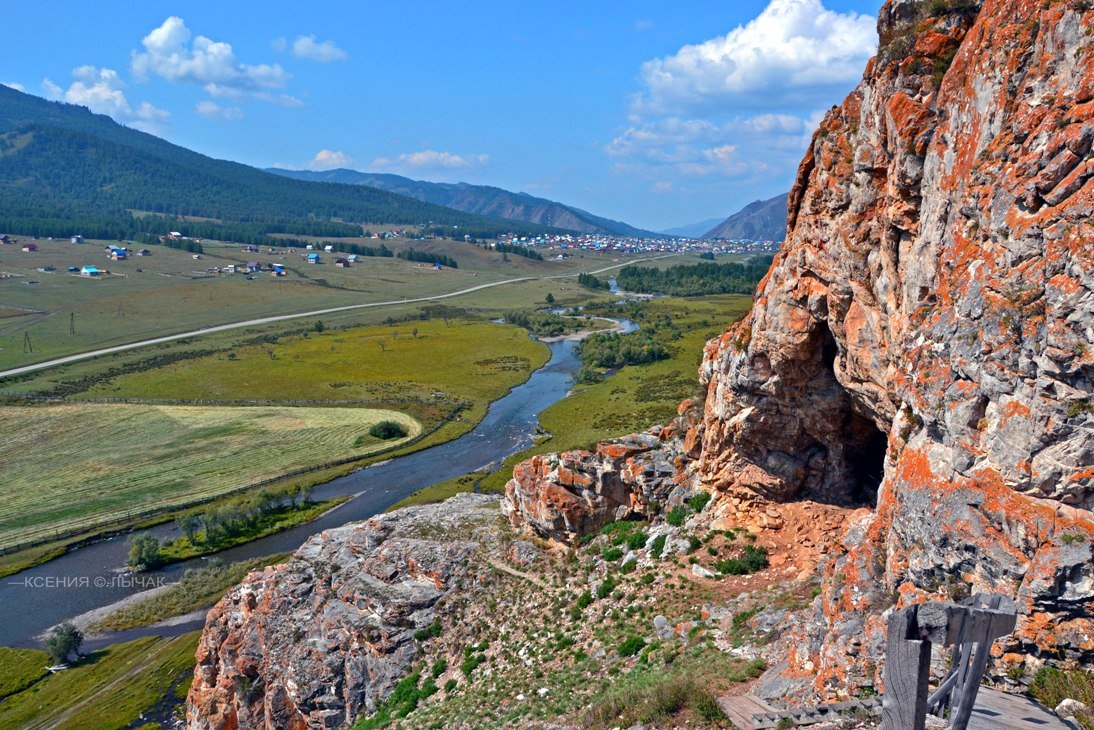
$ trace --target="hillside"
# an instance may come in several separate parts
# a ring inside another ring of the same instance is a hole
[[[570,206],[522,193],[515,193],[494,187],[464,183],[439,183],[415,180],[392,174],[368,173],[345,169],[315,171],[268,168],[268,172],[296,179],[345,184],[364,185],[469,213],[522,222],[548,226],[580,233],[604,234],[640,237],[658,237],[655,233],[638,229],[625,223],[600,217]]]
[[[519,229],[529,233],[547,230],[532,223],[517,227],[511,222],[465,213],[397,194],[357,185],[321,185],[275,175],[237,163],[211,158],[126,127],[82,107],[47,101],[0,85],[0,230],[36,235],[66,236],[75,233],[102,238],[134,237],[144,232],[160,234],[174,229],[188,235],[251,242],[269,233],[327,236],[359,235],[362,224],[431,225],[447,229],[458,225],[463,232],[480,238]],[[135,217],[131,211],[157,213],[154,217]]]
[[[723,239],[732,240],[741,239],[759,241],[783,241],[786,235],[786,222],[788,194],[782,194],[766,200],[754,201],[709,230],[700,237],[706,239]]]
[[[659,232],[667,236],[695,238],[702,238],[705,233],[722,222],[722,218],[712,218],[663,230]]]

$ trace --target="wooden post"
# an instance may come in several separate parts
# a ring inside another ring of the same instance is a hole
[[[916,619],[917,607],[913,606],[891,614],[888,623],[887,658],[884,674],[885,690],[882,705],[882,721],[879,730],[923,730],[926,722],[931,642],[920,638]]]

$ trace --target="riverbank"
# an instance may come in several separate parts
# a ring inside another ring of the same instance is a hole
[[[381,463],[361,468],[316,485],[311,497],[318,501],[357,495],[335,512],[307,524],[217,554],[227,563],[295,549],[311,534],[384,511],[400,499],[429,484],[469,473],[491,463],[501,463],[505,457],[531,443],[536,423],[535,414],[564,396],[577,363],[572,342],[549,343],[547,363],[490,405],[476,427],[468,431],[468,422],[461,424],[465,432],[459,438],[393,458],[392,453],[384,456]],[[61,620],[115,603],[138,590],[114,579],[113,569],[125,564],[128,549],[124,539],[116,537],[84,545],[47,563],[21,572],[0,583],[0,645],[24,646],[37,645],[35,636]],[[178,582],[186,569],[203,565],[201,560],[191,560],[147,573],[152,579],[162,576],[169,582]],[[158,540],[173,539],[179,534],[173,525],[162,524],[149,530]]]

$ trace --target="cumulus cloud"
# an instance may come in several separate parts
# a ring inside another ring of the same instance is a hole
[[[311,170],[327,170],[339,168],[349,168],[354,164],[354,160],[343,152],[326,149],[322,149],[316,155],[312,161],[308,163],[305,167]]]
[[[216,41],[200,35],[193,38],[183,19],[172,15],[142,39],[143,52],[133,51],[131,59],[132,72],[140,79],[157,76],[173,83],[190,83],[202,86],[211,95],[231,97],[237,95],[267,93],[282,89],[292,76],[277,64],[245,64],[238,61],[230,44]]]
[[[346,60],[347,54],[332,41],[317,42],[316,36],[312,35],[298,37],[292,44],[292,52],[295,57],[322,63]]]
[[[376,158],[371,165],[376,168],[393,169],[421,169],[426,168],[443,169],[466,168],[484,165],[489,161],[489,156],[484,154],[474,155],[458,155],[448,152],[429,150],[425,150],[417,152],[402,154],[395,158]]]
[[[826,9],[821,0],[772,0],[758,17],[720,37],[695,45],[685,46],[672,56],[648,61],[641,66],[641,77],[646,88],[635,100],[635,110],[656,113],[685,109],[702,110],[744,106],[760,108],[817,101],[831,93],[832,87],[847,87],[859,78],[866,62],[875,51],[877,42],[874,18],[856,13],[842,14]]]
[[[21,92],[25,92],[24,86],[18,83],[12,82],[0,82],[3,85]]]
[[[201,116],[208,119],[232,121],[239,120],[244,116],[242,110],[237,107],[231,106],[226,107],[211,101],[206,100],[198,103],[195,107],[196,112]]]
[[[130,104],[123,90],[125,85],[116,70],[85,65],[72,69],[74,80],[67,90],[47,78],[42,83],[48,97],[84,106],[96,113],[108,115],[119,122],[144,131],[158,134],[162,133],[170,116],[169,112],[157,108],[148,102],[144,102],[135,107]]]
[[[652,191],[681,190],[699,184],[739,190],[741,197],[774,194],[788,187],[823,112],[851,90],[876,47],[875,19],[856,13],[838,13],[825,8],[822,0],[772,0],[755,19],[711,40],[683,47],[673,55],[648,61],[640,67],[641,90],[632,98],[628,122],[602,150],[614,160],[614,172],[648,182]]]

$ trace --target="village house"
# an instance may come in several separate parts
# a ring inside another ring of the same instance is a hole
[[[36,252],[38,249],[38,245],[32,242],[27,242],[21,249],[21,251],[26,252]]]
[[[100,271],[96,266],[85,265],[80,268],[80,275],[86,277],[96,277],[100,275]]]

